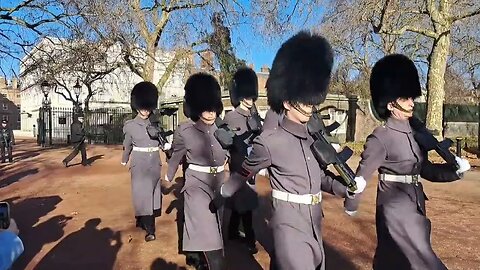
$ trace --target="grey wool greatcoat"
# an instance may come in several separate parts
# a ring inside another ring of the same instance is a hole
[[[222,222],[220,213],[212,213],[209,208],[210,203],[214,197],[215,192],[218,191],[225,178],[225,172],[213,173],[200,172],[187,168],[185,175],[185,182],[182,191],[184,198],[184,216],[183,251],[207,251],[223,249],[223,243],[221,231],[221,226]],[[223,149],[220,144],[214,136],[214,132],[218,128],[214,125],[208,125],[199,120],[191,125],[184,125],[179,127],[177,135],[174,139],[174,150],[172,156],[168,162],[168,169],[167,176],[169,180],[174,179],[175,174],[184,156],[186,156],[186,163],[201,166],[221,166],[225,164],[227,159],[227,151]]]
[[[269,109],[266,114],[263,123],[263,130],[272,130],[275,128],[277,128],[283,117],[283,115],[280,115],[275,112],[271,109]]]
[[[247,126],[247,120],[250,116],[250,112],[238,107],[235,110],[230,112],[225,115],[224,120],[231,129],[235,130],[234,144],[230,152],[229,168],[230,172],[236,172],[240,173],[242,168],[242,164],[248,155],[247,150],[252,144],[252,133]],[[258,205],[258,198],[256,193],[252,187],[251,187],[245,182],[239,191],[238,190],[232,198],[230,207],[233,207],[237,212],[241,213],[255,209]],[[226,206],[229,206],[228,202]]]
[[[122,162],[126,163],[130,159],[131,184],[132,192],[133,204],[136,216],[141,216],[152,215],[154,210],[160,210],[162,197],[160,184],[161,174],[161,161],[159,151],[151,152],[142,152],[133,150],[133,146],[140,147],[159,147],[159,141],[150,138],[147,132],[147,125],[150,123],[148,119],[141,119],[138,115],[134,119],[126,121],[123,128],[124,137],[123,148],[124,148]]]
[[[272,130],[265,130],[254,141],[252,151],[242,166],[243,170],[241,174],[233,173],[222,189],[222,194],[228,197],[238,190],[248,178],[264,168],[268,168],[272,188],[281,191],[300,195],[307,194],[316,194],[322,191],[342,197],[346,197],[346,187],[334,179],[335,177],[331,172],[322,170],[313,155],[310,149],[313,139],[308,133],[305,125],[295,123],[285,117],[277,128]],[[321,203],[315,205],[299,204],[280,200],[273,198],[273,215],[270,223],[273,233],[276,265],[283,270],[304,270],[325,269],[325,259],[321,233],[323,213]]]
[[[376,209],[376,228],[378,241],[373,264],[374,270],[442,270],[447,269],[434,252],[430,243],[431,223],[426,216],[425,202],[426,198],[422,183],[412,184],[393,182],[383,180],[378,183]],[[361,176],[368,180],[377,168],[380,175],[383,173],[397,175],[419,175],[424,179],[434,182],[447,182],[460,179],[454,168],[446,164],[433,164],[428,161],[426,153],[422,151],[414,138],[414,132],[411,128],[409,122],[389,118],[384,126],[379,127],[368,137],[357,172],[357,176]],[[359,196],[353,200],[352,205],[346,205],[347,209],[358,204]]]

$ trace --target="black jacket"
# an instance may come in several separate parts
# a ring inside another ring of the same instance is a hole
[[[77,143],[83,140],[84,140],[85,132],[83,128],[82,123],[78,121],[76,121],[71,124],[71,139],[72,143]]]
[[[7,127],[0,127],[0,144],[6,144],[4,143],[10,144],[8,143],[15,144],[14,134],[13,133],[12,129],[11,129]]]

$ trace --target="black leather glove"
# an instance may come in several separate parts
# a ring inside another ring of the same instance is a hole
[[[170,150],[165,151],[166,157],[168,161],[172,156],[173,154],[173,148],[168,149]]]
[[[259,120],[254,117],[248,117],[247,121],[247,125],[250,131],[256,134],[260,133],[262,129],[261,122],[259,122]]]
[[[218,128],[214,133],[215,138],[218,140],[221,145],[223,149],[227,149],[231,147],[233,144],[233,139],[235,135],[235,134],[233,131],[224,129],[225,128]]]
[[[209,208],[212,213],[216,213],[220,208],[222,208],[225,203],[225,199],[226,200],[220,193],[220,190],[216,191],[218,192],[215,192],[213,200],[209,203]]]

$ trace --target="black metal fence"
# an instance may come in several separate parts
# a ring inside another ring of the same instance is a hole
[[[479,107],[476,105],[451,104],[450,104],[444,104],[443,115],[443,122],[479,122]],[[426,120],[426,112],[427,108],[426,103],[416,103],[414,108],[415,112],[413,113],[422,120]]]
[[[102,108],[98,109],[94,109],[84,113],[84,127],[88,143],[101,144],[120,144],[123,140],[123,125],[125,121],[132,118],[132,113],[130,109],[116,108]],[[74,108],[59,108],[61,107],[45,108],[41,107],[39,111],[37,142],[42,145],[51,144],[63,144],[70,143],[71,134],[70,127],[74,118]]]
[[[111,109],[103,108],[89,111],[85,113],[84,123],[87,139],[89,143],[112,144],[118,144],[123,142],[123,126],[125,121],[132,118],[132,114],[131,110],[123,109]]]

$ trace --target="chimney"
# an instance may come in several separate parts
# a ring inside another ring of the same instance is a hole
[[[266,65],[263,65],[260,70],[260,72],[265,73],[269,73],[270,72],[270,68]]]
[[[0,88],[2,88],[2,89],[7,87],[7,82],[5,78],[4,77],[0,77]]]
[[[195,54],[190,54],[188,55],[187,64],[188,68],[191,68],[195,66],[194,55]]]
[[[213,53],[210,51],[206,51],[201,53],[201,67],[199,68],[206,70],[212,70],[213,68]]]
[[[18,87],[18,80],[17,78],[13,78],[11,81],[11,83],[12,89],[16,90]]]

